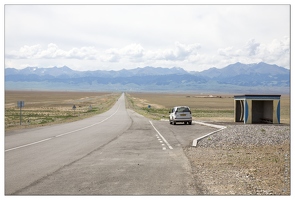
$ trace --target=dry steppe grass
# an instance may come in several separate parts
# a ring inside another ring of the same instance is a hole
[[[130,107],[140,113],[152,119],[169,118],[169,111],[172,107],[180,105],[185,105],[190,107],[192,111],[192,115],[194,120],[211,122],[234,122],[234,95],[208,95],[186,94],[177,94],[155,93],[128,93],[127,95]],[[281,123],[290,124],[290,95],[281,95]],[[150,109],[147,109],[148,105],[152,105]]]
[[[39,91],[5,91],[5,129],[7,130],[40,126],[77,120],[97,114],[101,113],[109,109],[119,97],[120,93],[91,92],[83,92]],[[20,110],[17,106],[17,101],[21,100],[24,101],[25,105],[22,109],[22,124],[20,127]],[[72,109],[75,104],[76,109]]]

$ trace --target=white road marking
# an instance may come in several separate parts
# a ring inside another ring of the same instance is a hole
[[[35,142],[20,146],[12,148],[5,150],[5,152],[11,151],[14,150],[25,147],[33,145],[47,141],[52,139],[53,138],[49,138]]]
[[[22,148],[34,145],[40,143],[56,138],[70,134],[76,132],[89,128],[96,125],[100,124],[109,119],[117,113],[119,109],[121,104],[120,103],[117,109],[113,114],[101,121],[97,123],[95,123],[91,125],[78,129],[68,132],[61,134],[48,138],[41,140],[31,143],[27,144],[12,148],[5,150],[5,152],[6,152]]]
[[[194,121],[193,122],[198,124],[207,126],[217,128],[218,130],[211,132],[203,136],[193,140],[192,146],[196,147],[199,140],[200,140],[211,135],[224,129],[228,127],[225,126],[217,125],[206,123]]]
[[[158,134],[170,149],[174,149],[172,147],[167,141],[155,127],[151,121],[149,121],[152,126]]]

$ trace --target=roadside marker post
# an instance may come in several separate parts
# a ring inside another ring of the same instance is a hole
[[[74,104],[72,108],[74,111],[74,116],[75,114],[76,106]]]
[[[22,125],[22,112],[21,111],[23,106],[24,108],[24,101],[19,101],[18,100],[17,105],[20,109],[20,125]]]

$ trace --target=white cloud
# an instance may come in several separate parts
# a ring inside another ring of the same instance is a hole
[[[52,58],[65,57],[65,53],[64,51],[59,49],[59,48],[56,44],[52,44],[52,43],[47,46],[47,49],[43,50],[39,52],[37,52],[39,53],[33,56],[36,58],[48,58],[48,59]]]
[[[142,58],[144,54],[144,48],[139,44],[130,44],[126,46],[121,48],[113,48],[105,50],[100,57],[100,60],[104,62],[118,62],[122,60],[128,60],[132,62],[136,62],[142,59]]]
[[[280,39],[275,39],[273,40],[269,43],[260,45],[258,50],[257,57],[259,57],[266,62],[272,63],[274,64],[278,64],[285,67],[290,68],[290,38],[288,37],[284,37],[283,39],[279,40]]]
[[[16,57],[23,58],[30,58],[35,56],[41,49],[40,45],[27,46],[27,45],[25,46],[20,48],[19,51],[20,52],[14,52],[11,54],[15,53],[13,54],[19,54],[15,56],[18,56]]]
[[[143,54],[144,49],[143,48],[140,44],[131,44],[127,46],[121,49],[120,48],[120,52],[123,56],[124,55],[135,57],[141,57]]]
[[[92,60],[97,58],[98,52],[94,47],[85,47],[77,48],[75,47],[67,51],[67,50],[60,49],[57,44],[49,43],[46,49],[42,49],[41,45],[37,44],[37,45],[28,46],[26,45],[20,48],[19,51],[14,51],[8,52],[6,56],[9,58],[22,59],[54,59],[58,58],[71,59],[79,59]]]
[[[80,48],[74,47],[68,50],[62,49],[57,45],[52,43],[48,44],[46,48],[42,48],[41,45],[23,46],[17,51],[8,52],[6,56],[7,60],[6,65],[12,66],[15,60],[21,60],[26,63],[36,63],[38,59],[42,60],[42,64],[47,62],[51,63],[55,62],[55,65],[65,65],[69,62],[70,66],[74,64],[78,68],[84,69],[83,66],[87,60],[87,66],[92,69],[99,67],[110,67],[115,70],[117,65],[126,68],[143,67],[148,65],[152,66],[171,67],[182,67],[187,70],[194,71],[200,71],[212,67],[222,67],[237,62],[247,63],[264,62],[272,64],[277,64],[284,67],[290,68],[290,40],[287,36],[280,40],[275,39],[267,43],[262,43],[252,39],[248,40],[243,46],[231,46],[217,49],[215,53],[209,53],[202,51],[207,47],[198,43],[188,44],[183,44],[179,42],[175,42],[173,48],[159,49],[147,49],[138,43],[134,43],[118,48],[111,48],[104,50],[93,47],[82,47]],[[81,67],[77,66],[79,62]]]
[[[5,5],[5,67],[11,67],[20,68],[26,65],[45,67],[52,66],[62,66],[66,65],[77,70],[113,69],[118,70],[124,68],[129,68],[149,66],[164,67],[181,67],[187,70],[194,70],[198,71],[214,67],[222,67],[235,62],[251,63],[256,62],[265,62],[290,68],[290,5],[285,5]]]
[[[221,48],[223,49],[218,49],[218,55],[226,57],[231,57],[235,55],[236,55],[235,51],[232,46],[231,47]]]
[[[77,59],[92,60],[96,60],[99,52],[93,47],[83,47],[79,48],[74,48],[70,50],[70,51],[66,53],[66,57],[69,58]]]
[[[109,49],[105,51],[101,56],[100,54],[100,60],[103,62],[119,62],[120,58],[120,57],[119,53],[117,49],[111,48],[113,49]]]
[[[197,50],[201,48],[201,45],[199,44],[183,44],[179,42],[175,42],[174,44],[174,48],[161,49],[153,51],[151,50],[146,53],[146,57],[149,59],[163,60],[172,61],[183,61],[187,59],[189,57],[197,54]]]
[[[256,55],[258,48],[258,47],[261,45],[254,40],[256,39],[252,39],[248,41],[245,48],[246,48],[246,50],[249,56],[253,56]]]
[[[241,48],[237,47],[227,47],[218,49],[218,55],[222,57],[223,60],[228,60],[228,64],[235,62],[253,63],[258,62],[264,62],[272,64],[276,64],[290,69],[290,41],[289,37],[285,37],[281,39],[274,39],[268,43],[264,43],[256,42],[255,39],[251,39],[243,46]]]

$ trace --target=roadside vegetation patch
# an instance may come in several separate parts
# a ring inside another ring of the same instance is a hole
[[[225,94],[223,95],[208,95],[186,94],[155,93],[127,93],[127,104],[130,108],[143,115],[149,118],[154,119],[169,118],[169,112],[173,107],[178,106],[189,106],[192,112],[193,120],[211,122],[234,122],[234,95]],[[290,124],[290,95],[281,95],[281,123]]]
[[[67,122],[78,120],[104,112],[111,108],[117,100],[121,94],[117,93],[82,92],[53,92],[45,91],[47,92],[39,91],[5,91],[5,129],[8,130],[21,128],[42,126],[51,124]],[[24,101],[25,105],[22,109],[22,125],[20,125],[20,110],[17,106],[17,101],[21,100]]]
[[[206,97],[201,97],[193,95],[177,94],[161,94],[157,93],[153,94],[147,93],[128,93],[127,97],[130,108],[135,110],[141,114],[152,119],[156,119],[169,118],[169,112],[173,107],[178,106],[189,106],[192,112],[193,120],[206,121],[212,121],[216,120],[227,121],[232,121],[233,115],[233,101],[232,97],[227,96],[221,97],[222,96]]]

